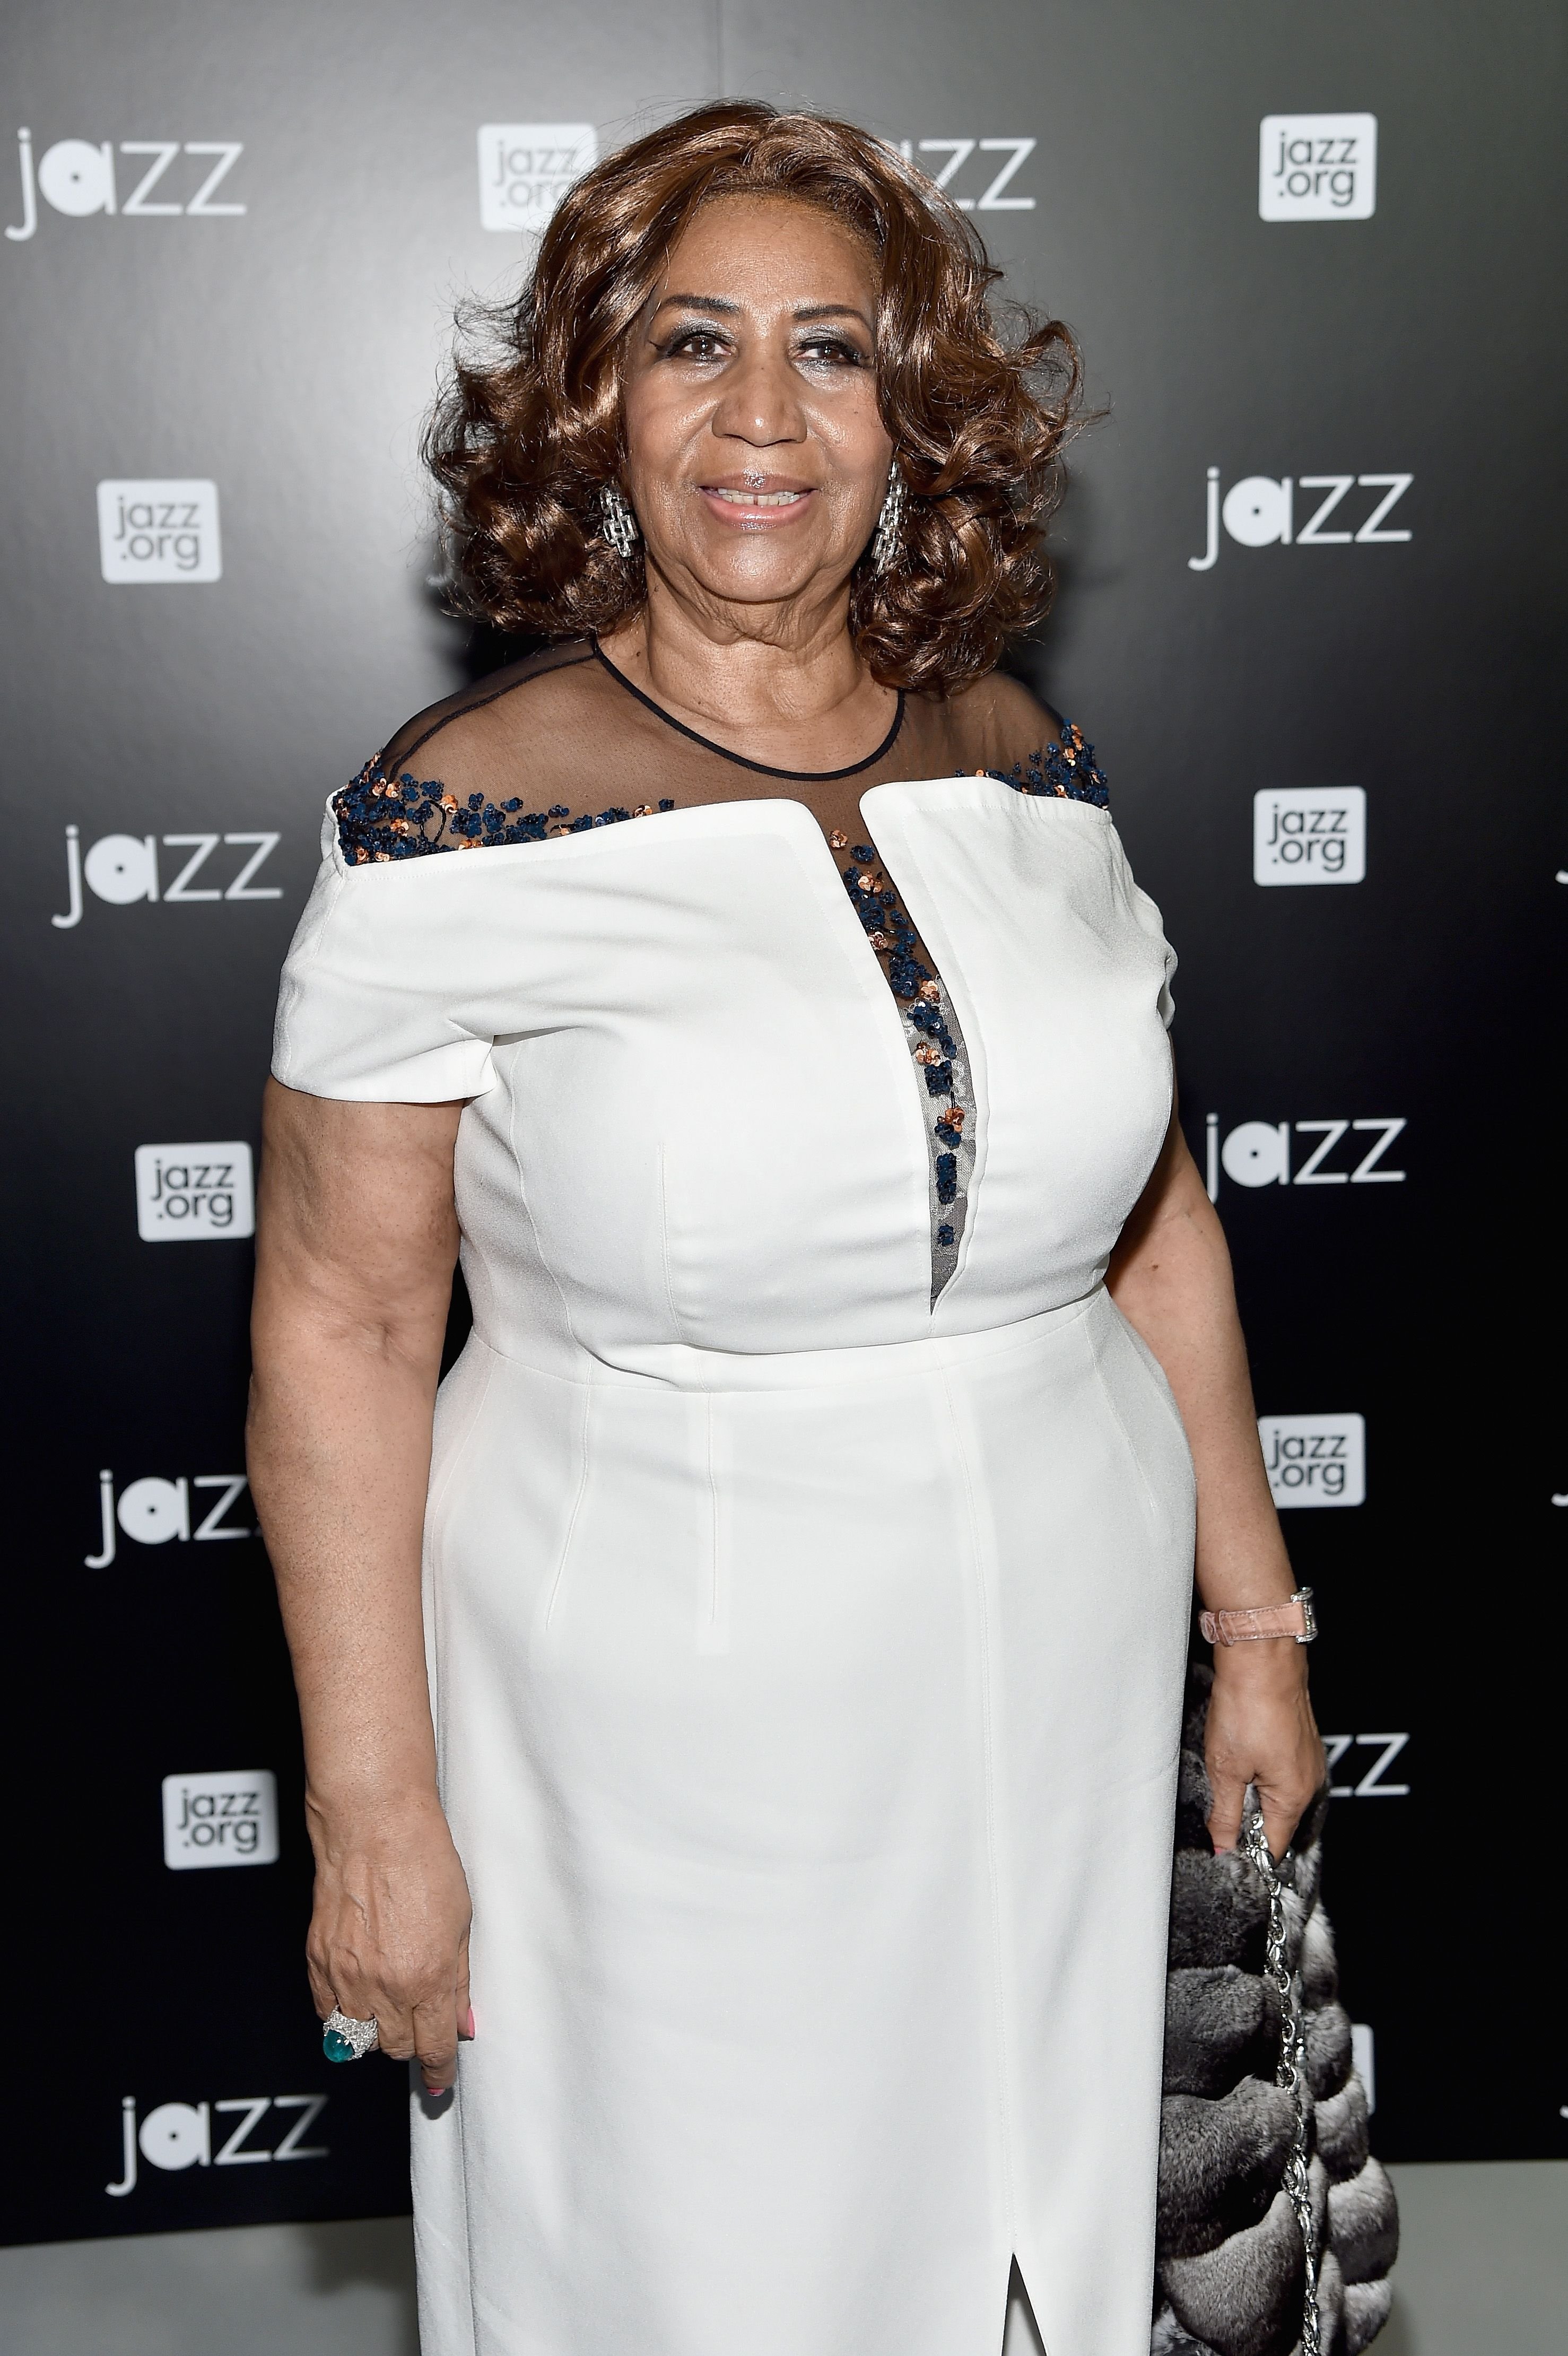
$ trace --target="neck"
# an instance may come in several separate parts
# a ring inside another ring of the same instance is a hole
[[[848,584],[816,605],[795,599],[770,605],[741,605],[676,592],[650,562],[647,605],[635,622],[603,641],[607,657],[661,706],[732,750],[804,768],[843,766],[871,750],[891,719],[895,697],[871,680],[849,635]]]

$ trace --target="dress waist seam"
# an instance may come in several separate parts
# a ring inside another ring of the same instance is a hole
[[[1052,1341],[1109,1301],[1101,1284],[1081,1298],[1005,1325],[965,1333],[815,1351],[756,1354],[720,1352],[684,1344],[652,1344],[613,1362],[579,1344],[563,1344],[535,1357],[499,1348],[475,1327],[468,1345],[517,1371],[576,1387],[628,1389],[699,1394],[773,1393],[870,1385],[944,1372]]]

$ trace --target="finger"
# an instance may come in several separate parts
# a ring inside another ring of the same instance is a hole
[[[455,2008],[459,2040],[472,2040],[475,2033],[471,1998],[467,1945],[465,1940],[461,1954],[455,1997]]]
[[[1289,1847],[1311,1794],[1303,1795],[1265,1787],[1260,1790],[1264,1837],[1271,1854],[1276,1860],[1283,1858]]]
[[[1210,1761],[1209,1769],[1211,1794],[1211,1806],[1207,1822],[1213,1847],[1217,1854],[1224,1853],[1235,1847],[1240,1840],[1245,1782]]]
[[[368,2001],[366,2012],[357,2017],[376,2019],[378,2023],[378,2042],[380,2051],[394,2061],[408,2061],[415,2057],[418,2042],[415,2010],[394,2003],[384,1995],[379,2004]]]
[[[413,2017],[414,2049],[428,2094],[444,2093],[453,2083],[456,2072],[459,2016],[452,1995],[416,2005]]]
[[[336,2008],[336,1995],[326,1973],[313,1957],[307,1954],[307,1975],[313,2001],[319,2019],[325,2020]]]

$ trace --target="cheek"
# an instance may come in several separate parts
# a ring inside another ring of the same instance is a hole
[[[695,390],[652,378],[628,386],[623,412],[624,428],[630,472],[652,487],[675,469],[694,434],[700,430],[706,406]]]
[[[874,383],[866,379],[843,389],[835,398],[818,402],[814,422],[822,440],[832,447],[837,467],[847,477],[880,477],[886,470],[892,454],[892,444],[880,415]]]

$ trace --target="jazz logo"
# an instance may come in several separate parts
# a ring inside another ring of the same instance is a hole
[[[1355,113],[1264,116],[1260,126],[1259,215],[1265,221],[1366,220],[1375,211],[1378,126],[1375,114]]]
[[[1263,886],[1358,884],[1366,874],[1366,793],[1359,787],[1264,789],[1253,795],[1253,880]]]
[[[594,165],[597,157],[597,134],[592,123],[485,123],[477,132],[481,226],[486,230],[541,232],[573,182]]]
[[[101,576],[111,586],[144,584],[205,584],[219,581],[222,573],[218,488],[207,478],[148,479],[106,479],[96,486]]]
[[[139,1237],[148,1242],[247,1237],[254,1233],[253,1158],[248,1141],[232,1141],[215,1143],[144,1145],[135,1148],[134,1162]]]
[[[144,1476],[126,1483],[116,1500],[114,1472],[107,1467],[99,1472],[100,1548],[82,1558],[86,1567],[103,1569],[116,1561],[118,1532],[143,1546],[161,1546],[173,1540],[199,1543],[246,1539],[255,1535],[252,1526],[227,1519],[249,1486],[245,1473],[180,1477]],[[199,1517],[193,1527],[191,1491],[219,1493],[202,1512],[203,1499],[197,1502]]]
[[[282,886],[254,884],[252,880],[282,839],[275,830],[172,833],[160,838],[165,848],[189,852],[171,878],[160,879],[157,837],[114,833],[98,839],[82,853],[78,825],[69,823],[65,830],[68,908],[50,916],[53,927],[70,930],[80,923],[84,906],[83,883],[98,900],[121,906],[142,902],[186,905],[197,903],[272,901],[282,897]],[[218,877],[208,868],[208,881],[198,885],[195,880],[220,842],[228,846],[254,849],[224,881],[221,869],[233,863],[221,861]]]
[[[83,218],[100,213],[125,218],[180,217],[196,218],[239,217],[247,212],[244,203],[216,200],[216,193],[243,152],[242,142],[142,140],[119,142],[120,156],[153,159],[145,167],[133,166],[134,187],[122,198],[117,183],[115,143],[66,139],[53,143],[35,162],[31,131],[24,127],[17,132],[22,220],[5,228],[5,238],[15,242],[32,239],[37,228],[37,197],[41,195],[53,210],[69,217]],[[179,155],[216,160],[184,200],[170,201],[167,187],[155,198],[153,194]]]
[[[159,2104],[137,2123],[138,2098],[129,2094],[122,2100],[122,2177],[103,2187],[109,2198],[125,2198],[137,2188],[139,2157],[164,2172],[182,2172],[192,2168],[231,2167],[328,2158],[329,2147],[303,2141],[330,2099],[320,2093],[274,2096],[240,2097],[192,2104],[176,2101]],[[295,2115],[279,2141],[264,2148],[253,2140],[270,2110],[279,2115],[273,2133],[292,2113]],[[217,2150],[213,2150],[213,2119],[237,2115],[237,2123]]]
[[[276,1778],[270,1770],[216,1772],[166,1776],[162,1783],[162,1798],[165,1866],[174,1870],[265,1865],[277,1861],[279,1851]]]
[[[171,878],[160,878],[157,837],[112,833],[98,839],[82,853],[78,825],[69,823],[65,830],[68,908],[50,916],[53,927],[70,930],[80,923],[84,907],[83,883],[98,900],[121,906],[143,902],[186,905],[197,903],[272,901],[282,897],[282,886],[255,884],[252,880],[282,839],[275,830],[172,833],[160,838],[165,848],[189,852]],[[224,881],[221,871],[233,862],[220,861],[218,875],[207,869],[208,881],[198,885],[195,880],[221,841],[226,846],[255,848]]]
[[[1201,573],[1214,568],[1220,552],[1221,522],[1227,536],[1238,545],[1253,548],[1270,546],[1394,545],[1410,542],[1413,530],[1385,522],[1414,481],[1410,472],[1327,474],[1316,477],[1274,478],[1255,476],[1238,480],[1221,498],[1221,469],[1211,465],[1206,475],[1204,553],[1187,559],[1188,569]],[[1304,521],[1296,520],[1296,491],[1324,491]],[[1349,510],[1340,516],[1341,504],[1357,488],[1384,494],[1358,516],[1365,502],[1353,500]]]
[[[1221,1137],[1218,1114],[1206,1116],[1206,1187],[1211,1201],[1218,1199],[1221,1172],[1234,1183],[1249,1189],[1275,1185],[1381,1184],[1406,1182],[1406,1171],[1381,1167],[1383,1156],[1408,1125],[1404,1117],[1324,1118],[1276,1122],[1247,1120]],[[1370,1135],[1371,1141],[1351,1168],[1326,1166],[1348,1136]],[[1317,1136],[1318,1143],[1292,1169],[1293,1128],[1296,1137]]]
[[[1329,1414],[1272,1416],[1259,1418],[1259,1432],[1270,1488],[1276,1507],[1353,1507],[1365,1502],[1366,1433],[1364,1418],[1359,1413],[1343,1412]]]
[[[1371,1797],[1410,1797],[1411,1784],[1386,1781],[1386,1772],[1406,1748],[1411,1738],[1408,1731],[1323,1735],[1330,1798]],[[1334,1781],[1335,1772],[1352,1749],[1377,1749],[1378,1756],[1367,1766],[1360,1760],[1350,1762],[1349,1772],[1362,1770],[1355,1782],[1340,1783]]]
[[[932,185],[946,194],[957,209],[991,211],[1035,209],[1036,197],[1007,192],[1039,143],[1034,137],[904,139],[897,150],[912,167],[917,155],[945,155],[946,160],[932,177]],[[1005,159],[994,169],[989,164],[977,167],[991,174],[978,194],[956,194],[954,184],[976,154]]]

